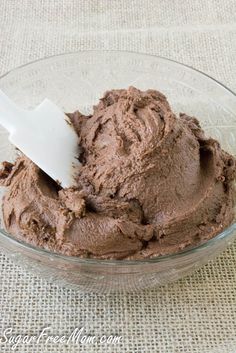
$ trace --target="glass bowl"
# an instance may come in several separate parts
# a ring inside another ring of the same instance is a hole
[[[209,135],[218,139],[224,149],[233,154],[236,152],[236,98],[233,92],[208,76],[187,66],[164,58],[148,55],[118,51],[84,51],[50,57],[25,65],[6,74],[0,78],[0,88],[4,91],[19,105],[25,108],[32,108],[47,97],[56,103],[66,112],[72,112],[77,109],[87,114],[106,90],[114,88],[126,88],[131,85],[144,90],[149,88],[158,89],[166,95],[175,113],[183,112],[198,117],[202,126]],[[60,285],[74,287],[83,291],[107,292],[118,291],[134,291],[167,283],[188,274],[221,252],[234,239],[236,232],[236,222],[211,240],[194,248],[185,250],[175,255],[163,256],[148,260],[128,261],[81,259],[77,257],[67,257],[34,247],[15,238],[4,231],[1,219],[0,242],[1,250],[18,263],[31,271],[35,274],[39,274],[51,281]],[[0,161],[16,159],[16,150],[8,143],[7,133],[0,127]],[[2,197],[5,188],[1,188],[0,192]]]

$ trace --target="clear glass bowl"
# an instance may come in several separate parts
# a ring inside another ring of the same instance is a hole
[[[25,108],[32,108],[47,97],[56,103],[66,112],[71,112],[77,109],[85,113],[89,113],[93,104],[101,97],[104,91],[114,88],[126,88],[131,85],[135,86],[141,89],[158,89],[166,95],[175,113],[183,112],[198,117],[206,132],[219,140],[224,149],[235,155],[236,149],[236,98],[233,92],[208,76],[185,65],[160,57],[120,51],[84,51],[51,57],[28,64],[12,71],[0,78],[0,88],[4,91],[19,105]],[[199,246],[174,255],[160,257],[148,260],[130,261],[94,260],[63,256],[37,248],[18,240],[5,232],[1,219],[0,242],[0,247],[8,256],[21,265],[55,283],[85,291],[107,292],[116,291],[133,291],[163,284],[177,279],[191,272],[221,252],[234,239],[236,232],[236,223],[211,240]],[[9,144],[6,132],[0,128],[0,161],[15,159],[16,155],[15,149]],[[1,188],[1,197],[5,191]]]

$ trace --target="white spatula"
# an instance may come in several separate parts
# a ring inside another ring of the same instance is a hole
[[[68,117],[53,103],[50,100],[46,99],[32,111],[27,111],[17,107],[0,89],[0,124],[9,131],[9,141],[13,144],[38,166],[53,179],[59,183],[64,188],[70,187],[75,185],[75,177],[80,166],[78,159],[79,153],[79,141],[78,137],[70,123]]]

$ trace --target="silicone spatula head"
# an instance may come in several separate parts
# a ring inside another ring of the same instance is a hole
[[[9,141],[13,144],[39,167],[47,174],[64,188],[72,187],[76,185],[75,179],[81,165],[78,159],[79,155],[79,139],[68,118],[56,105],[46,98],[41,104],[31,111],[24,110],[18,107],[0,90],[0,124],[9,131]]]

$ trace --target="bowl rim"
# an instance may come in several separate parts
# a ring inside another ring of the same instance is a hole
[[[112,266],[116,265],[121,266],[133,265],[134,266],[146,264],[147,265],[164,262],[171,260],[178,260],[186,256],[194,254],[200,252],[205,249],[210,248],[220,241],[225,239],[231,235],[236,231],[236,221],[222,232],[207,241],[200,244],[194,247],[188,248],[173,254],[165,255],[161,255],[156,257],[133,260],[122,259],[118,260],[114,259],[84,258],[77,256],[70,256],[50,251],[44,248],[40,248],[15,237],[5,231],[4,229],[0,228],[0,237],[13,244],[19,246],[24,249],[29,250],[34,254],[40,255],[44,257],[53,258],[61,260],[68,262],[79,264],[100,265],[108,265]]]
[[[226,238],[236,230],[236,221],[214,237],[196,246],[179,251],[179,252],[167,255],[161,255],[156,257],[134,260],[122,260],[91,258],[82,258],[78,256],[69,256],[47,250],[47,249],[38,247],[24,241],[13,236],[0,227],[0,236],[4,239],[15,245],[17,245],[39,255],[51,257],[63,260],[67,262],[71,262],[80,264],[111,265],[117,265],[121,266],[145,264],[152,264],[170,260],[175,260],[194,253],[199,252],[207,248],[212,246],[219,241]],[[82,50],[66,52],[54,55],[47,56],[31,61],[9,70],[0,76],[0,84],[2,79],[15,72],[31,65],[55,58],[59,58],[62,57],[88,53],[102,53],[106,54],[110,53],[134,55],[145,57],[150,57],[176,64],[195,72],[208,79],[225,90],[236,98],[236,93],[219,81],[202,71],[191,66],[166,57],[147,53],[124,50],[112,50],[106,49],[102,50],[94,49],[89,49],[87,50]]]

